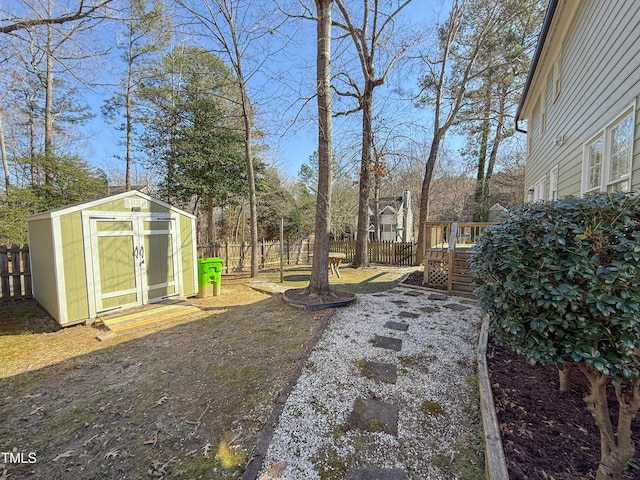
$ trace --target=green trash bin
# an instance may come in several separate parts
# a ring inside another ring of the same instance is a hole
[[[198,298],[202,298],[220,295],[221,287],[221,278],[223,263],[223,259],[214,257],[209,258],[201,258],[197,260],[198,270]]]

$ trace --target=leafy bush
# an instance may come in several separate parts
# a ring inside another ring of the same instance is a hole
[[[630,193],[598,194],[546,203],[525,204],[508,212],[501,224],[487,229],[477,243],[471,262],[471,271],[482,306],[490,317],[492,336],[527,358],[531,364],[555,364],[562,370],[568,364],[576,364],[590,380],[591,394],[585,399],[597,422],[605,441],[597,478],[616,478],[634,453],[630,438],[625,440],[626,431],[614,436],[606,405],[606,383],[613,382],[620,405],[620,415],[624,411],[634,416],[640,404],[640,198]],[[621,448],[625,451],[612,455],[615,450]]]

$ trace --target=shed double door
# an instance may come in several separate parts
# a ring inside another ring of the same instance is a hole
[[[176,226],[176,219],[171,217],[127,216],[129,217],[94,218],[90,219],[94,301],[96,313],[158,301],[180,294],[178,248]]]

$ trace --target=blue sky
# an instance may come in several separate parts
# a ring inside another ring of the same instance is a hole
[[[296,122],[295,128],[290,128],[285,135],[282,122],[289,123],[297,111],[296,107],[290,108],[284,115],[282,103],[279,110],[268,112],[274,108],[267,100],[278,95],[277,91],[270,91],[276,83],[265,78],[257,77],[250,86],[250,94],[254,95],[260,118],[269,135],[267,141],[271,147],[268,161],[272,161],[285,175],[295,178],[302,163],[307,161],[309,157],[317,148],[317,126],[313,120],[316,107],[315,99],[309,102],[306,109]],[[91,96],[86,99],[95,113],[95,117],[84,129],[89,137],[89,160],[91,164],[104,169],[109,173],[119,170],[124,171],[124,161],[115,157],[123,155],[122,135],[114,126],[106,123],[100,112],[100,108],[108,94],[105,89],[92,91]],[[293,51],[288,51],[286,58],[282,56],[278,58],[280,69],[286,72],[289,67],[293,77],[290,80],[312,84],[315,78],[315,23],[307,21],[301,27],[298,38],[299,43]],[[425,29],[433,25],[438,11],[442,15],[447,14],[442,2],[415,0],[403,11],[403,17],[410,19],[414,23],[424,25]],[[392,91],[397,85],[390,84],[379,87],[376,91],[377,98],[386,103],[395,97]],[[395,82],[402,82],[404,90],[415,90],[419,72],[414,71],[404,78],[395,78]],[[336,119],[334,123],[334,144],[340,143],[346,132],[346,127],[342,120]],[[360,123],[361,115],[355,114],[346,120],[347,124],[353,124],[356,131]],[[408,110],[406,115],[426,116],[426,112],[414,109],[413,113]]]

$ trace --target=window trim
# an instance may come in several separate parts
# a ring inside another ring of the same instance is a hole
[[[541,201],[546,201],[546,191],[545,193],[546,185],[546,175],[535,182],[534,187],[534,193],[533,200],[534,202]]]
[[[616,115],[607,124],[588,139],[583,145],[582,177],[581,186],[581,195],[592,192],[607,192],[611,186],[624,181],[624,178],[612,181],[609,180],[611,169],[611,139],[613,129],[631,115],[633,129],[631,143],[631,150],[629,172],[627,178],[629,182],[629,188],[631,188],[631,179],[633,172],[634,149],[636,137],[636,99],[624,108]],[[588,146],[600,138],[603,139],[602,163],[600,169],[600,180],[598,186],[592,189],[588,189],[589,170]]]
[[[559,172],[559,165],[555,165],[551,170],[549,176],[549,200],[558,200],[558,194]]]

